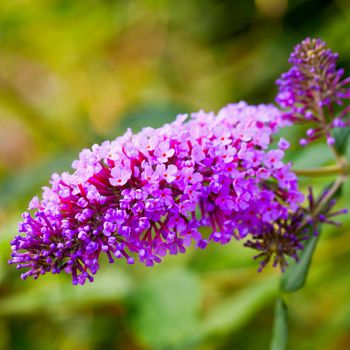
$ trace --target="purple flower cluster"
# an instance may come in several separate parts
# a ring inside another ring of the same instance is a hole
[[[36,277],[47,272],[57,273],[64,271],[72,275],[73,284],[82,284],[98,271],[100,253],[105,253],[111,263],[116,259],[124,259],[131,265],[135,258],[149,267],[158,262],[167,254],[183,253],[192,242],[198,247],[204,249],[210,241],[226,244],[233,238],[239,239],[263,233],[271,222],[288,218],[288,212],[297,210],[304,196],[298,191],[296,175],[290,171],[291,165],[283,163],[284,150],[290,145],[282,138],[277,149],[268,150],[274,133],[286,123],[278,109],[271,105],[250,106],[242,102],[226,106],[216,114],[200,111],[189,116],[179,115],[175,121],[158,129],[146,128],[137,134],[127,131],[123,136],[82,151],[78,160],[73,162],[74,173],[53,174],[50,187],[44,187],[42,199],[34,197],[29,207],[35,214],[25,213],[18,229],[22,234],[15,237],[12,243],[12,258],[9,262],[27,270],[21,277]]]
[[[338,54],[329,49],[325,43],[319,39],[313,39],[307,38],[296,46],[290,57],[289,62],[292,66],[288,72],[282,74],[281,78],[277,80],[279,91],[275,101],[285,110],[284,117],[292,122],[302,122],[307,121],[316,123],[316,127],[312,128],[307,131],[307,138],[300,141],[301,145],[305,145],[321,136],[326,135],[328,144],[333,144],[334,140],[330,132],[331,129],[350,125],[349,121],[343,120],[350,111],[349,107],[345,108],[341,114],[337,117],[334,116],[334,110],[337,105],[342,105],[345,99],[350,99],[350,78],[343,79],[344,69],[337,69],[336,65],[338,58]]]

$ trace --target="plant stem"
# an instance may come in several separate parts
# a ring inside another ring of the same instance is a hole
[[[339,154],[336,148],[333,144],[328,144],[328,145],[330,149],[334,155],[336,161],[339,166],[343,169],[345,168],[343,167],[350,165],[347,162],[347,160]]]
[[[315,217],[319,214],[323,207],[333,196],[341,186],[347,178],[347,175],[339,175],[326,194],[313,211],[309,213],[309,215],[305,217],[298,227],[297,230],[299,233],[309,222],[310,218]]]
[[[343,165],[341,166],[338,164],[327,166],[315,168],[307,169],[297,169],[293,170],[296,175],[302,176],[319,177],[333,175],[340,174],[344,172],[344,171],[349,172],[350,170],[350,165],[346,162],[345,166]]]
[[[315,209],[313,213],[314,214],[318,214],[322,208],[324,204],[326,204],[333,196],[345,181],[347,179],[347,175],[339,175],[336,180],[328,191],[324,198],[323,198]]]
[[[281,298],[276,299],[275,310],[272,341],[270,345],[270,350],[284,350],[287,345],[288,335],[287,312],[287,306]]]

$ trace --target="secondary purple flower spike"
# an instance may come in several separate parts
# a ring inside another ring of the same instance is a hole
[[[344,127],[350,124],[343,119],[349,112],[349,106],[336,118],[334,115],[334,107],[337,105],[342,105],[345,100],[350,98],[350,78],[343,79],[344,69],[337,69],[336,65],[338,58],[338,54],[329,49],[325,43],[319,39],[313,39],[307,38],[296,46],[290,57],[289,62],[292,66],[289,71],[283,74],[276,82],[279,88],[279,91],[276,98],[277,103],[285,110],[284,117],[292,122],[302,122],[306,121],[316,123],[315,128],[309,129],[307,133],[307,138],[300,141],[301,145],[305,145],[309,142],[316,139],[321,136],[325,135],[329,144],[335,143],[329,131],[337,127]]]
[[[286,123],[277,108],[271,105],[250,106],[243,102],[226,106],[216,115],[201,111],[190,116],[181,115],[173,122],[158,129],[146,128],[137,134],[127,131],[123,136],[82,151],[79,160],[73,162],[74,174],[52,175],[51,187],[44,187],[42,201],[35,197],[28,208],[35,211],[33,216],[27,212],[23,214],[23,221],[19,226],[20,234],[12,242],[13,253],[10,262],[20,268],[28,268],[21,278],[36,277],[47,272],[57,273],[64,271],[71,274],[74,284],[92,280],[99,267],[99,258],[102,252],[106,254],[110,262],[122,258],[132,264],[135,258],[148,266],[160,261],[164,255],[182,253],[193,241],[198,248],[205,248],[210,241],[226,244],[234,237],[238,239],[265,232],[265,226],[278,219],[287,218],[290,210],[295,211],[304,197],[298,190],[296,177],[282,161],[284,151],[289,144],[282,139],[277,150],[267,150],[273,134]]]

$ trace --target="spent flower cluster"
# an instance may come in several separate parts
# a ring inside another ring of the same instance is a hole
[[[309,187],[306,207],[300,207],[294,212],[290,212],[287,219],[280,218],[271,223],[265,223],[259,233],[252,234],[244,244],[245,246],[257,250],[258,254],[253,259],[260,259],[260,263],[259,272],[271,261],[274,267],[279,266],[283,273],[288,266],[287,256],[299,262],[298,252],[304,248],[303,243],[313,235],[318,237],[319,233],[320,225],[325,224],[339,226],[341,224],[333,219],[337,216],[348,213],[348,209],[343,209],[334,211],[333,209],[336,203],[334,199],[326,197],[330,194],[329,189],[322,192],[318,198],[315,198],[312,188]]]

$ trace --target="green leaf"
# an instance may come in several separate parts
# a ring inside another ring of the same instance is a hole
[[[287,306],[281,298],[277,298],[275,306],[275,312],[273,330],[273,334],[271,343],[270,350],[282,350],[286,349],[287,342],[288,338],[288,334],[287,311]]]
[[[196,275],[185,270],[176,270],[178,269],[165,272],[158,272],[140,288],[131,300],[130,321],[136,335],[153,349],[172,349],[176,348],[183,349],[183,345],[192,334],[196,332],[200,302],[200,293],[199,282]]]
[[[339,153],[343,155],[346,154],[347,150],[348,142],[350,135],[350,127],[345,127],[347,128],[340,128],[334,129],[333,134],[334,139],[335,137],[335,147]]]
[[[3,179],[0,189],[0,207],[9,207],[18,201],[25,202],[37,191],[38,191],[43,184],[47,184],[50,177],[53,172],[59,172],[69,168],[72,161],[77,155],[78,151],[73,150],[62,153],[54,154],[50,157],[50,159],[38,165],[33,166],[14,175],[10,175],[5,179]]]
[[[156,128],[162,126],[163,124],[172,122],[177,114],[182,113],[188,109],[189,107],[170,103],[158,101],[157,103],[141,104],[131,108],[125,114],[121,116],[121,120],[118,123],[119,129],[124,130],[130,128],[135,132],[140,130],[145,127],[152,127]]]
[[[49,275],[41,277],[41,281],[30,281],[20,292],[3,297],[0,302],[0,316],[11,316],[39,314],[52,314],[56,315],[66,311],[78,310],[94,306],[114,304],[121,302],[124,297],[129,293],[132,287],[132,282],[127,275],[112,268],[105,268],[96,278],[96,282],[80,286],[73,286],[67,276]]]
[[[311,143],[308,147],[302,148],[297,150],[293,159],[293,165],[295,169],[306,169],[315,167],[319,167],[329,162],[334,161],[334,156],[327,145],[323,143]]]
[[[290,266],[287,270],[283,275],[281,279],[281,289],[286,292],[293,292],[298,290],[303,287],[306,281],[308,272],[317,243],[319,238],[319,234],[316,236],[312,234],[312,235],[305,244],[304,249],[301,254],[299,262],[291,262]]]
[[[268,302],[276,295],[278,287],[278,283],[276,279],[264,279],[262,282],[253,284],[234,295],[226,299],[221,303],[211,312],[207,316],[197,330],[196,335],[198,339],[216,335],[221,336],[232,333],[234,330],[238,330],[256,314],[260,308],[264,306]]]

